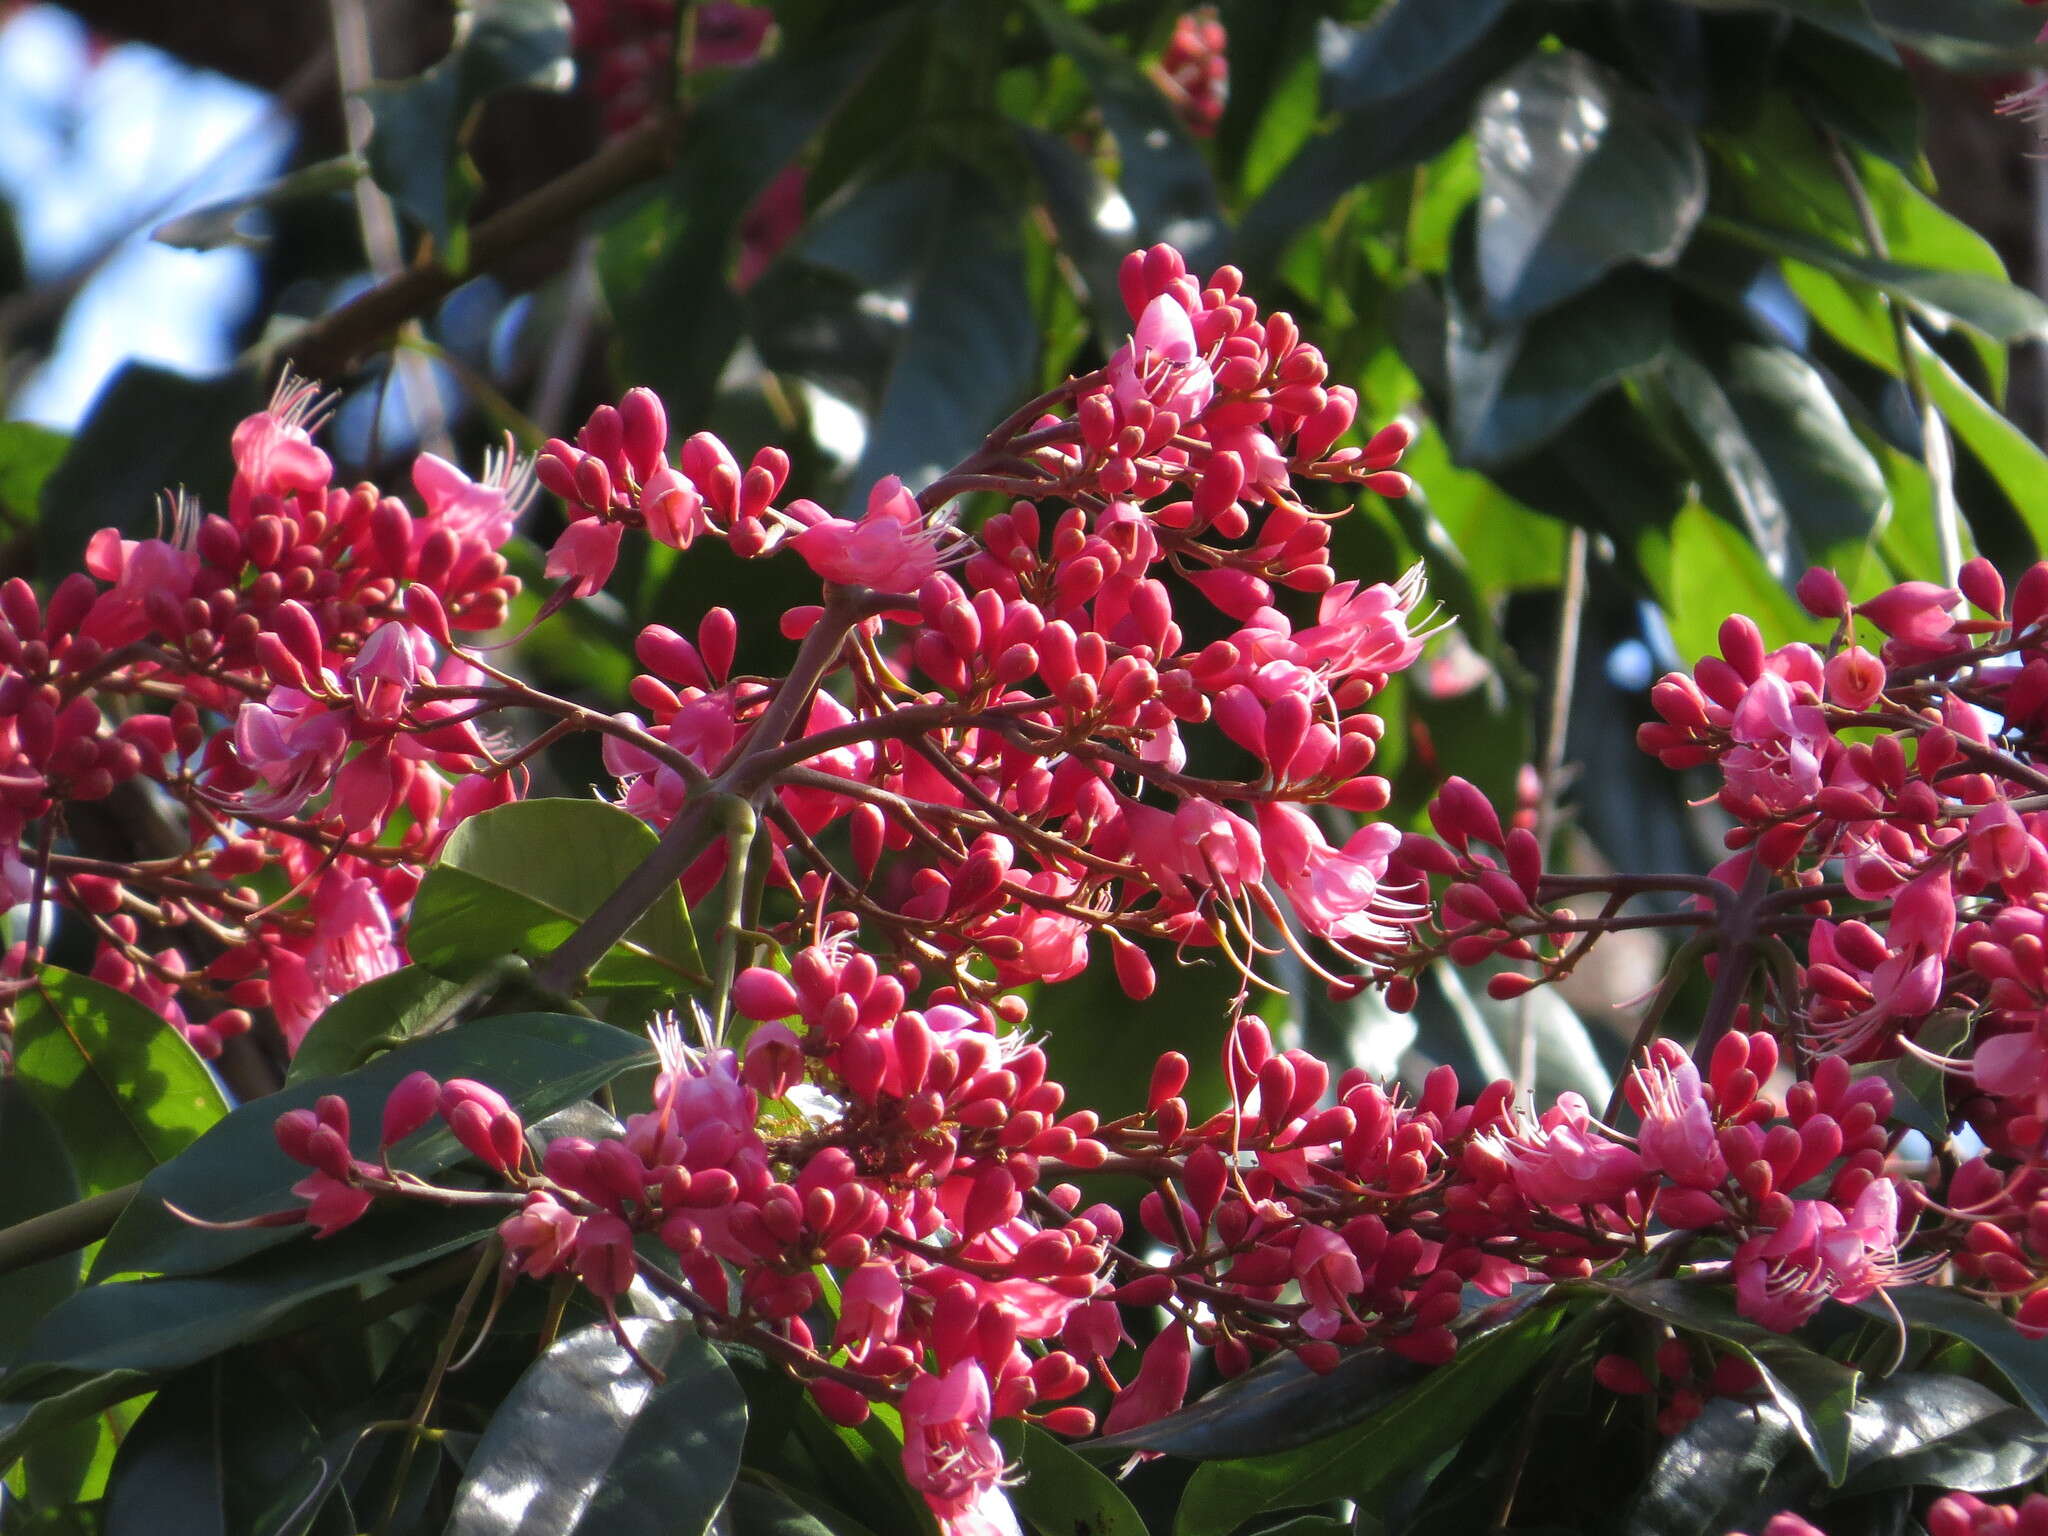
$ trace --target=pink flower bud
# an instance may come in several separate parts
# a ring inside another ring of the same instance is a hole
[[[1832,571],[1818,567],[1809,569],[1796,584],[1795,593],[1802,605],[1816,617],[1838,619],[1846,615],[1849,608],[1849,595],[1841,579]]]
[[[1830,658],[1825,667],[1825,682],[1828,701],[1840,707],[1859,711],[1869,709],[1881,696],[1886,680],[1886,670],[1880,659],[1861,647],[1851,646]]]
[[[405,1078],[391,1091],[384,1108],[379,1145],[388,1148],[412,1134],[436,1114],[440,1102],[441,1086],[432,1075],[424,1071],[416,1071]]]
[[[801,1013],[802,1004],[797,992],[788,979],[780,973],[764,967],[749,967],[735,978],[732,997],[733,1005],[742,1016],[757,1021],[777,1020]]]
[[[799,1038],[785,1025],[778,1022],[763,1023],[748,1036],[742,1071],[742,1081],[766,1098],[781,1098],[804,1078],[804,1056]]]

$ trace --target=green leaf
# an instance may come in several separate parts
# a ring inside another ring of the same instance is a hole
[[[832,1526],[822,1518],[809,1512],[787,1493],[744,1475],[735,1485],[721,1513],[722,1522],[733,1536],[836,1536]]]
[[[1768,570],[1741,529],[1696,503],[1682,509],[1666,528],[1648,527],[1638,530],[1637,558],[1663,611],[1677,652],[1682,655],[1713,654],[1720,625],[1730,612],[1744,612],[1756,620],[1772,646],[1796,639],[1823,642],[1827,630],[1804,611]]]
[[[630,813],[600,801],[562,798],[521,801],[493,808],[461,823],[449,837],[414,898],[406,941],[413,962],[450,977],[463,978],[509,951],[537,963],[567,939],[657,847],[658,834]],[[666,893],[591,972],[588,986],[597,992],[650,987],[674,993],[703,980],[702,964],[679,889]]]
[[[917,171],[857,187],[817,219],[796,253],[808,264],[839,274],[860,294],[853,302],[871,310],[877,293],[885,302],[890,331],[879,357],[866,445],[848,486],[852,505],[863,508],[870,485],[890,473],[917,487],[978,447],[989,426],[1023,398],[1034,375],[1037,338],[1012,205],[991,182],[965,169]]]
[[[1614,72],[1581,54],[1567,51],[1537,54],[1510,72],[1482,97],[1474,128],[1483,179],[1477,218],[1477,271],[1488,315],[1496,324],[1526,320],[1590,288],[1624,262],[1667,267],[1679,257],[1706,204],[1705,160],[1689,129],[1661,103],[1629,86]]]
[[[301,1407],[282,1393],[273,1375],[240,1359],[210,1361],[183,1373],[162,1387],[124,1441],[106,1491],[105,1536],[228,1536],[232,1533],[272,1533],[306,1492],[308,1462],[318,1462],[319,1435]]]
[[[1686,0],[1696,8],[1715,11],[1741,11],[1771,9],[1804,21],[1867,50],[1888,62],[1896,62],[1897,54],[1875,23],[1864,0]]]
[[[176,1371],[244,1342],[302,1322],[325,1320],[330,1311],[307,1306],[329,1295],[472,1245],[491,1231],[507,1210],[498,1206],[446,1208],[415,1205],[375,1211],[331,1239],[299,1244],[279,1255],[263,1255],[208,1275],[104,1282],[82,1288],[38,1324],[0,1385],[11,1394],[62,1373]]]
[[[101,1414],[150,1390],[150,1377],[144,1372],[118,1371],[75,1376],[47,1384],[43,1395],[16,1395],[13,1382],[0,1376],[0,1388],[8,1394],[0,1399],[0,1468],[9,1465],[28,1447],[46,1436],[91,1415]]]
[[[70,1204],[80,1197],[77,1182],[63,1139],[20,1080],[0,1077],[0,1170],[0,1230]],[[36,1321],[77,1288],[82,1264],[78,1254],[63,1254],[0,1276],[0,1363],[8,1359]]]
[[[472,989],[413,964],[363,984],[342,995],[312,1024],[293,1056],[286,1078],[288,1084],[349,1072],[380,1051],[396,1046],[417,1032],[445,1020],[450,1006]]]
[[[301,1236],[301,1226],[219,1232],[198,1230],[176,1218],[169,1205],[211,1221],[232,1221],[292,1209],[300,1203],[289,1191],[306,1173],[276,1146],[273,1127],[279,1115],[331,1093],[344,1098],[352,1112],[351,1143],[358,1157],[376,1157],[381,1111],[391,1089],[414,1070],[425,1070],[441,1080],[465,1076],[490,1083],[529,1121],[540,1119],[584,1097],[620,1073],[652,1061],[645,1039],[591,1020],[559,1015],[523,1014],[481,1020],[409,1043],[346,1075],[301,1082],[233,1112],[182,1156],[150,1175],[105,1242],[92,1271],[95,1278],[126,1272],[199,1274]],[[467,1155],[438,1122],[393,1149],[393,1165],[428,1177]]]
[[[470,1458],[446,1536],[702,1536],[718,1513],[737,1472],[746,1419],[746,1399],[718,1352],[680,1323],[630,1319],[622,1324],[640,1355],[666,1377],[658,1386],[600,1323],[562,1338],[525,1372],[494,1415]]]
[[[2025,9],[1994,0],[1869,0],[1869,9],[1886,34],[1949,69],[1987,71],[2048,63],[2048,51],[2037,41],[2038,23]]]
[[[1316,45],[1323,73],[1325,106],[1345,112],[1383,102],[1405,93],[1449,67],[1477,47],[1510,7],[1507,0],[1395,0],[1363,23],[1342,23],[1325,17],[1319,28]]]
[[[0,517],[22,525],[34,521],[42,485],[67,453],[70,441],[66,434],[27,422],[0,421]]]
[[[1451,396],[1450,427],[1453,448],[1461,462],[1493,468],[1524,456],[1557,435],[1595,399],[1623,379],[1651,368],[1664,357],[1671,341],[1669,293],[1665,282],[1639,270],[1613,273],[1597,287],[1524,325],[1493,326],[1454,275],[1446,341]]]
[[[2029,436],[1976,392],[1937,352],[1915,335],[1910,341],[1929,394],[1962,447],[1979,460],[2025,524],[2039,552],[2048,552],[2048,500],[2040,490],[2048,480],[2048,458]]]
[[[161,223],[151,230],[151,239],[159,243],[187,250],[206,251],[232,246],[260,251],[269,244],[268,237],[250,234],[240,227],[243,216],[252,211],[277,207],[296,201],[350,190],[369,170],[366,162],[355,155],[342,155],[303,166],[258,188],[232,198],[204,205]]]
[[[1696,469],[1709,488],[1710,501],[1745,528],[1768,569],[1782,582],[1793,582],[1812,563],[1851,564],[1880,524],[1890,500],[1881,468],[1855,434],[1820,374],[1789,348],[1740,341],[1710,346],[1704,357],[1689,350],[1669,353],[1660,377],[1697,448]]]
[[[1133,216],[1129,249],[1164,241],[1180,249],[1192,270],[1205,276],[1221,258],[1227,231],[1208,164],[1174,107],[1129,56],[1053,0],[1026,0],[1027,6],[1051,42],[1075,62],[1091,87],[1104,123],[1115,140],[1118,158],[1117,182]]]
[[[129,362],[102,389],[58,465],[42,481],[38,502],[37,569],[56,578],[83,567],[85,548],[94,531],[111,526],[135,536],[153,530],[159,494],[173,486],[186,487],[203,505],[224,506],[234,466],[224,449],[237,422],[262,405],[268,384],[245,369],[214,379],[194,379],[170,369]]]
[[[570,15],[562,0],[476,0],[461,16],[451,52],[423,73],[406,81],[374,84],[364,94],[375,124],[365,152],[371,176],[432,238],[436,251],[446,256],[478,182],[462,164],[460,142],[472,112],[492,93],[513,85],[564,91],[574,79],[569,53]]]
[[[1175,1536],[1229,1536],[1243,1521],[1263,1512],[1338,1498],[1362,1499],[1385,1482],[1427,1462],[1458,1443],[1490,1408],[1511,1392],[1541,1360],[1568,1308],[1553,1306],[1534,1308],[1511,1324],[1467,1346],[1448,1363],[1429,1372],[1416,1386],[1357,1426],[1298,1449],[1250,1459],[1204,1463],[1187,1485],[1175,1521]]]
[[[1760,1510],[1765,1520],[1786,1503],[1766,1490],[1783,1484],[1781,1469],[1800,1444],[1789,1418],[1774,1406],[1718,1398],[1661,1448],[1622,1525],[1624,1536],[1725,1536],[1730,1530],[1745,1529],[1751,1514]],[[1793,1476],[1818,1477],[1802,1455]]]
[[[226,1113],[226,1104],[210,1072],[175,1027],[132,998],[90,978],[47,966],[14,1004],[15,1077],[62,1133],[83,1195],[98,1194],[138,1180],[183,1151]]]
[[[1944,331],[1951,322],[1965,325],[1990,339],[2007,344],[2048,335],[2048,302],[2000,277],[1979,271],[1947,271],[1874,258],[1799,232],[1769,228],[1736,219],[1710,215],[1705,226],[1713,232],[1852,282],[1873,287],[1908,304]]]
[[[619,350],[619,372],[659,392],[674,421],[696,420],[709,410],[717,380],[741,330],[743,310],[731,291],[727,270],[742,217],[756,199],[853,95],[902,30],[895,20],[864,19],[829,36],[734,71],[695,105],[677,168],[661,191],[625,213],[602,237],[598,266]]]
[[[1981,1493],[2002,1490],[2030,1481],[2048,1466],[2048,1427],[2029,1410],[2014,1405],[1978,1383],[1957,1375],[1902,1373],[1886,1379],[1855,1405],[1852,1448],[1843,1494],[1921,1486]]]
[[[1977,1351],[2007,1382],[2036,1417],[2048,1423],[2048,1340],[2026,1338],[2002,1311],[1948,1286],[1914,1286],[1888,1289],[1883,1299],[1874,1298],[1858,1306],[1860,1310],[1884,1322],[1890,1321],[1884,1301],[1893,1302],[1908,1325],[1962,1341]]]
[[[1839,1484],[1849,1468],[1851,1409],[1856,1400],[1859,1372],[1804,1347],[1790,1336],[1778,1334],[1737,1316],[1726,1288],[1670,1279],[1636,1284],[1587,1286],[1646,1316],[1668,1323],[1678,1330],[1714,1339],[1754,1363],[1763,1375],[1765,1388],[1831,1483]]]
[[[1130,331],[1132,322],[1123,302],[1117,277],[1122,257],[1134,248],[1134,235],[1127,205],[1111,184],[1070,142],[1054,134],[1019,124],[1017,140],[1038,175],[1047,213],[1053,221],[1060,253],[1073,263],[1085,286],[1096,338],[1106,352],[1114,349]]]
[[[1009,1491],[1012,1506],[1040,1536],[1146,1536],[1146,1526],[1134,1506],[1112,1480],[1046,1431],[1011,1419],[999,1423],[998,1434],[1008,1460],[1022,1475]]]

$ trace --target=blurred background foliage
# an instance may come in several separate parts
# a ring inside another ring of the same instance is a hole
[[[529,450],[632,383],[660,390],[675,428],[791,450],[797,490],[845,507],[884,472],[928,480],[1029,393],[1101,362],[1127,328],[1113,274],[1124,251],[1165,239],[1202,271],[1233,261],[1266,308],[1289,310],[1366,402],[1362,423],[1415,418],[1417,494],[1339,523],[1341,575],[1386,580],[1420,558],[1453,629],[1383,699],[1395,815],[1412,819],[1445,772],[1460,772],[1546,828],[1566,869],[1708,868],[1722,828],[1631,743],[1654,677],[1706,650],[1727,611],[1750,612],[1774,642],[1815,633],[1787,589],[1809,562],[1833,564],[1858,594],[1943,569],[1939,527],[1951,508],[1961,550],[2023,565],[2048,537],[2041,174],[2028,131],[1992,106],[2047,61],[2017,0],[1225,0],[1220,59],[1161,0],[785,0],[769,9],[619,0],[331,0],[331,4],[77,2],[15,9],[0,39],[0,323],[0,504],[7,574],[59,577],[99,525],[148,528],[159,488],[222,495],[228,430],[290,358],[340,392],[329,443],[345,471],[398,489],[420,447],[470,462],[507,432]],[[1340,1006],[1280,967],[1268,1011],[1331,1057],[1410,1074],[1438,1061],[1600,1095],[1663,956],[1651,933],[1615,937],[1564,986],[1509,1005],[1446,973],[1407,1020],[1366,999]],[[734,608],[764,665],[800,573],[639,543],[606,594],[524,644],[524,663],[555,688],[618,708],[642,623],[689,629],[714,602]],[[1169,969],[1156,1001],[1135,1013],[1107,977],[1062,988],[1035,1017],[1083,1103],[1127,1100],[1164,1045],[1212,1061],[1230,984],[1211,969]],[[551,790],[579,794],[600,776],[593,752],[548,760]],[[518,557],[531,580],[558,514],[537,506]],[[97,89],[124,72],[157,88]]]

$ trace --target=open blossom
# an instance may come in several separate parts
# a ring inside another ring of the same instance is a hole
[[[828,582],[866,587],[889,593],[913,593],[940,568],[940,528],[929,526],[915,499],[896,476],[888,476],[872,487],[864,517],[857,522],[830,517],[803,530],[789,542],[819,577]]]
[[[1340,850],[1328,846],[1315,822],[1299,808],[1276,802],[1259,803],[1258,824],[1268,868],[1306,928],[1333,943],[1377,944],[1399,939],[1406,910],[1386,893],[1384,885],[1391,856],[1400,847],[1401,835],[1393,826],[1377,822],[1354,831]]]
[[[1772,813],[1792,811],[1809,802],[1822,785],[1819,747],[1831,738],[1819,708],[1799,702],[1791,684],[1776,672],[1766,672],[1753,683],[1734,714],[1729,730],[1737,744],[1721,761],[1732,793]]]
[[[345,714],[293,687],[273,688],[266,701],[244,703],[236,717],[234,742],[237,759],[265,782],[266,793],[241,797],[248,810],[267,816],[294,816],[313,796],[330,786],[350,741]]]
[[[1825,1200],[1794,1200],[1790,1218],[1775,1229],[1750,1238],[1739,1247],[1733,1259],[1738,1306],[1743,1315],[1777,1331],[1789,1331],[1804,1322],[1829,1298],[1852,1303],[1908,1276],[1898,1263],[1898,1192],[1889,1179],[1879,1178],[1870,1183],[1847,1212]]]
[[[1566,1210],[1580,1205],[1616,1205],[1644,1178],[1644,1159],[1635,1151],[1608,1138],[1592,1121],[1589,1107],[1580,1095],[1567,1091],[1533,1124],[1525,1121],[1509,1134],[1494,1138],[1494,1145],[1510,1166],[1517,1190],[1532,1204]]]
[[[939,1376],[919,1374],[899,1403],[904,1427],[903,1465],[907,1479],[925,1497],[946,1536],[1020,1536],[1020,1527],[1002,1487],[1004,1464],[1001,1449],[990,1431],[991,1401],[988,1380],[977,1360],[960,1360]]]
[[[308,908],[314,926],[310,935],[294,935],[273,949],[270,956],[271,1000],[281,1026],[294,1046],[333,1000],[368,981],[396,970],[403,963],[389,910],[373,881],[335,869],[320,877]]]
[[[602,589],[616,564],[624,532],[623,523],[587,516],[570,522],[549,551],[544,573],[549,579],[571,582],[573,596],[584,597]]]
[[[1111,391],[1117,405],[1126,411],[1143,399],[1186,420],[1203,410],[1214,396],[1214,378],[1208,362],[1201,356],[1187,307],[1175,293],[1163,293],[1151,299],[1139,316],[1131,338],[1112,356],[1108,368]]]
[[[1685,1188],[1707,1191],[1719,1188],[1729,1171],[1717,1137],[1713,1114],[1705,1100],[1699,1070],[1681,1054],[1676,1061],[1656,1058],[1632,1071],[1629,1084],[1630,1096],[1644,1120],[1637,1141],[1645,1170],[1661,1173]]]

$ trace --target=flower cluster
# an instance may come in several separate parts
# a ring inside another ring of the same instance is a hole
[[[1228,33],[1212,7],[1205,7],[1180,15],[1157,68],[1161,84],[1178,107],[1189,131],[1202,138],[1213,135],[1222,117],[1228,93]]]
[[[1929,1536],[2048,1536],[2048,1495],[2032,1492],[2017,1504],[1990,1504],[1968,1492],[1952,1492],[1935,1499],[1921,1520]],[[1764,1528],[1761,1536],[1827,1536],[1827,1532],[1793,1512],[1778,1514]]]

